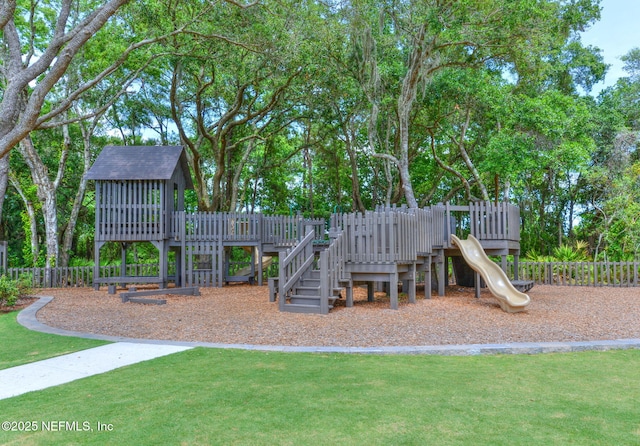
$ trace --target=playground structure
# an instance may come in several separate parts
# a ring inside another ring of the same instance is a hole
[[[443,295],[448,272],[448,257],[461,256],[461,250],[452,241],[452,235],[472,234],[487,254],[500,256],[505,270],[507,255],[513,255],[516,268],[520,252],[519,209],[511,204],[472,203],[467,206],[438,205],[417,209],[399,207],[379,209],[362,213],[333,214],[327,231],[324,219],[307,220],[299,216],[274,216],[240,213],[187,213],[184,209],[184,191],[193,187],[184,150],[179,146],[147,146],[127,147],[109,146],[104,148],[86,176],[96,184],[96,212],[94,288],[106,283],[113,290],[116,284],[153,283],[164,289],[172,279],[177,287],[217,286],[239,281],[262,284],[265,264],[278,256],[278,278],[269,278],[270,300],[277,300],[281,311],[327,314],[344,290],[347,306],[353,305],[353,286],[366,283],[372,299],[375,283],[386,283],[392,309],[398,309],[398,283],[402,282],[410,302],[416,302],[416,275],[423,272],[425,277],[424,298],[431,298],[431,274],[436,278],[438,295]],[[100,277],[100,250],[108,242],[121,243],[122,265],[126,265],[126,251],[132,242],[151,242],[158,249],[160,269],[157,277],[139,276]],[[236,246],[251,254],[250,266],[234,273],[230,269],[230,251]],[[169,253],[175,257],[175,272],[169,276]],[[481,281],[476,280],[477,291]]]

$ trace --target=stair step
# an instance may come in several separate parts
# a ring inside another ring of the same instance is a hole
[[[309,286],[303,285],[305,286],[297,286],[295,289],[297,295],[313,296],[317,296],[316,297],[320,295],[320,287],[318,286]]]
[[[304,278],[304,277],[300,279],[300,284],[304,286],[311,287],[319,287],[320,285],[320,279],[312,278]]]
[[[320,306],[318,305],[291,304],[290,304],[286,304],[284,307],[284,311],[288,312],[299,313],[320,313]],[[328,306],[330,310],[333,306]]]
[[[292,303],[299,304],[316,305],[320,306],[320,297],[317,295],[314,296],[310,295],[304,295],[297,294],[290,296],[290,302]]]
[[[299,304],[312,305],[320,305],[320,296],[302,295],[296,294],[289,297],[291,303]],[[328,300],[330,307],[339,298],[336,296],[329,296]]]

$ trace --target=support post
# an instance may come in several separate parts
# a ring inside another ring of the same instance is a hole
[[[438,269],[438,292],[439,296],[444,296],[445,292],[445,283],[448,273],[448,257],[445,256],[442,263]]]
[[[432,283],[431,279],[432,267],[432,260],[431,256],[427,256],[426,260],[424,272],[425,276],[424,287],[424,299],[431,299],[431,289]]]
[[[390,305],[391,309],[396,310],[399,308],[398,302],[398,275],[397,271],[394,273],[389,273],[389,285]]]
[[[262,247],[260,246],[256,246],[255,250],[256,250],[258,257],[258,285],[261,286],[263,285],[263,260]]]
[[[105,242],[94,242],[94,256],[93,279],[93,287],[95,291],[98,291],[100,287],[100,251]]]
[[[374,283],[373,281],[369,281],[368,283],[367,281],[367,301],[370,302],[374,302]]]
[[[177,231],[179,235],[181,244],[180,251],[180,256],[181,260],[180,265],[180,269],[176,268],[176,274],[180,274],[181,278],[180,282],[182,286],[188,286],[187,274],[186,255],[186,214],[183,210],[180,213],[180,227]],[[176,260],[179,258],[176,256]]]
[[[417,264],[413,263],[409,265],[408,281],[407,279],[408,287],[408,295],[410,303],[416,303],[416,265]]]
[[[125,277],[126,275],[127,266],[126,257],[127,244],[128,243],[125,242],[121,243],[121,262],[120,273],[120,277]],[[126,285],[124,282],[120,284],[120,287],[126,287]]]

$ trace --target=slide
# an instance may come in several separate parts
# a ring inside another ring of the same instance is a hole
[[[486,255],[479,241],[474,236],[469,235],[467,240],[462,240],[454,235],[451,235],[452,242],[458,246],[465,260],[471,268],[480,274],[489,288],[492,294],[497,298],[500,305],[503,310],[510,313],[524,311],[530,302],[530,297],[526,294],[520,292],[512,285],[504,271]]]
[[[251,265],[248,266],[243,268],[237,271],[234,275],[235,276],[248,276],[251,272]],[[262,257],[263,267],[263,271],[267,269],[271,264],[273,259],[269,256],[264,256]],[[257,275],[258,262],[256,261],[254,269],[255,269]]]

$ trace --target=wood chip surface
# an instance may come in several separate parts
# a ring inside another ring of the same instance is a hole
[[[355,307],[346,308],[342,299],[328,315],[280,313],[277,304],[268,302],[268,286],[231,285],[220,288],[200,288],[201,296],[162,295],[146,297],[166,299],[167,305],[153,305],[121,302],[119,295],[109,295],[105,288],[98,291],[88,288],[41,290],[40,295],[54,296],[54,300],[37,313],[38,321],[51,326],[74,331],[148,339],[209,342],[213,343],[306,346],[332,346],[355,347],[441,345],[490,343],[606,340],[640,338],[640,288],[611,288],[536,286],[528,292],[532,301],[526,312],[511,314],[502,311],[488,290],[483,290],[480,299],[474,298],[474,289],[451,286],[441,298],[435,292],[430,300],[423,299],[422,289],[418,291],[418,304],[409,304],[401,294],[399,311],[389,310],[389,298],[383,293],[376,293],[375,302],[367,302],[365,289],[359,288],[354,291]]]

